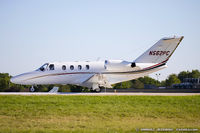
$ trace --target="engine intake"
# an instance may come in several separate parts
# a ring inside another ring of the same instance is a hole
[[[136,67],[136,63],[134,61],[131,65],[132,69],[134,67]]]

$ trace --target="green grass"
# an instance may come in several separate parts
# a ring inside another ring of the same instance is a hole
[[[200,96],[8,96],[0,96],[0,132],[36,132],[40,133],[47,132],[92,132],[135,132],[137,128],[174,128],[172,129],[181,128],[200,128]]]

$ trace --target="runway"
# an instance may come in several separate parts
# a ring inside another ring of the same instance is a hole
[[[22,95],[26,96],[33,95],[56,95],[73,96],[185,96],[200,95],[200,93],[145,93],[141,92],[131,93],[133,92],[129,93],[114,93],[110,92],[106,93],[105,92],[99,93],[58,93],[60,92],[56,93],[40,92],[36,92],[32,93],[28,92],[4,92],[0,93],[0,95]]]

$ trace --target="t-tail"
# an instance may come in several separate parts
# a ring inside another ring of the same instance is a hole
[[[134,61],[136,64],[139,63],[150,63],[162,65],[160,64],[166,64],[166,63],[174,52],[184,37],[182,36],[180,37],[167,37],[163,38],[160,40],[144,53],[140,56]]]

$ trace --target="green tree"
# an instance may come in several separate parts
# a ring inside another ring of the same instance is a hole
[[[171,86],[173,84],[177,84],[181,83],[181,82],[177,75],[175,74],[171,74],[171,76],[170,74],[166,80],[166,86]]]
[[[83,88],[84,87],[73,85],[69,85],[70,87],[71,92],[82,92]]]
[[[141,89],[144,88],[144,85],[140,80],[136,79],[137,80],[132,80],[132,87],[137,89]]]
[[[61,85],[57,86],[59,87],[59,92],[70,92],[71,90],[70,91],[70,86],[68,85]]]
[[[0,91],[4,91],[9,88],[9,82],[6,82],[8,81],[4,78],[0,78]]]
[[[152,78],[148,76],[145,76],[138,79],[139,80],[144,84],[152,85],[159,86],[160,86],[160,82],[159,81]]]
[[[164,81],[161,81],[160,86],[166,86],[166,80],[162,80]]]
[[[9,87],[10,83],[10,77],[8,73],[0,73],[0,91],[7,91],[5,90],[9,89],[10,85]]]
[[[114,89],[122,89],[120,88],[125,89],[133,87],[132,86],[132,85],[131,81],[125,81],[127,82],[118,83],[114,85]]]
[[[200,78],[200,74],[199,70],[192,70],[191,72],[187,71],[182,71],[178,74],[178,78],[183,82],[183,79],[186,78]]]
[[[192,70],[192,72],[190,72],[188,77],[191,78],[200,78],[200,74],[199,70]]]
[[[182,71],[178,74],[178,78],[183,82],[184,77],[185,78],[189,78],[189,73],[191,72],[187,71]]]

